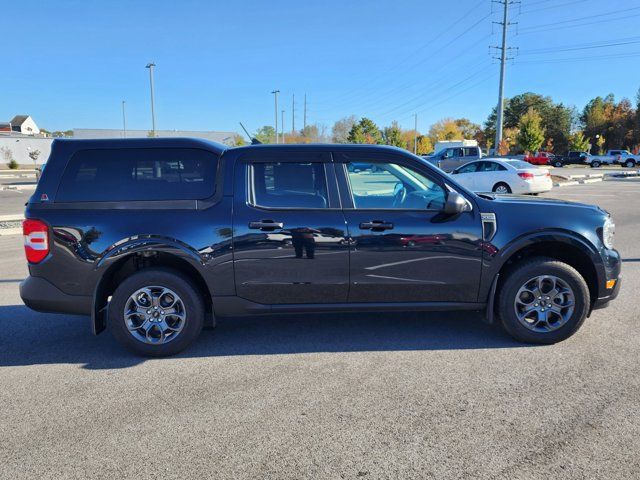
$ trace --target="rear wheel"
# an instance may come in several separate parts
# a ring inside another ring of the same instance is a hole
[[[553,162],[553,166],[557,168],[561,168],[563,165],[561,161],[556,160],[556,161]]]
[[[508,194],[512,192],[512,191],[509,185],[503,182],[500,182],[495,185],[494,186],[492,190],[494,193],[503,194]]]
[[[524,342],[546,344],[551,344],[564,340],[572,335],[580,328],[586,317],[590,303],[590,294],[584,278],[570,265],[548,258],[539,257],[525,261],[509,273],[504,282],[498,300],[498,310],[502,324],[506,331],[516,339]]]
[[[139,271],[121,283],[114,293],[109,306],[109,327],[113,335],[121,344],[139,354],[158,357],[176,354],[186,348],[197,338],[203,327],[205,308],[202,296],[190,281],[177,272],[167,269],[154,268]]]
[[[598,161],[594,161],[596,160],[592,161],[590,165],[592,168],[596,168],[600,167],[601,163]]]

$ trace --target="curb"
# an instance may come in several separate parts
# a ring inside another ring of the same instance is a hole
[[[588,184],[601,182],[605,179],[603,178],[589,178],[591,179],[586,179],[580,182],[582,184]]]
[[[569,186],[578,185],[581,183],[577,181],[566,181],[564,182],[557,182],[553,183],[553,186],[556,187],[560,187]]]
[[[10,228],[8,229],[0,229],[0,236],[18,235],[22,235],[22,229],[20,228]]]
[[[6,222],[21,221],[25,218],[23,214],[12,214],[10,215],[0,215],[0,222]]]

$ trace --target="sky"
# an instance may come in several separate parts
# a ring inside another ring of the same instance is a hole
[[[481,124],[497,102],[499,65],[489,47],[500,43],[502,6],[487,0],[324,0],[320,1],[164,0],[35,0],[28,2],[6,2],[2,7],[4,47],[0,69],[0,121],[7,121],[17,114],[30,114],[38,125],[52,131],[79,128],[122,128],[121,100],[125,100],[128,129],[151,129],[148,62],[155,62],[156,129],[240,131],[239,120],[251,130],[274,123],[274,89],[281,90],[278,110],[285,109],[285,130],[291,130],[292,97],[295,93],[296,129],[302,126],[303,96],[308,95],[307,122],[332,126],[334,121],[348,115],[367,116],[383,127],[395,120],[410,129],[417,113],[419,130],[424,132],[438,119],[466,117]],[[640,0],[524,0],[510,7],[509,46],[518,47],[507,67],[505,90],[506,97],[531,90],[580,109],[593,97],[607,94],[634,99],[640,84],[640,35],[635,33],[640,19]]]

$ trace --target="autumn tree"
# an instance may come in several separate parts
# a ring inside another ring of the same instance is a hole
[[[427,135],[423,135],[418,137],[417,148],[417,155],[426,155],[432,153],[434,149],[434,147],[430,139]]]
[[[542,119],[540,115],[534,108],[530,108],[521,118],[519,124],[519,132],[517,136],[517,141],[520,146],[526,153],[530,153],[538,151],[545,139],[544,132],[542,125]]]
[[[434,144],[439,141],[450,140],[458,140],[463,139],[463,133],[454,119],[449,118],[445,118],[433,124],[430,129],[428,134],[431,141]]]
[[[383,141],[381,133],[376,124],[371,120],[365,117],[363,117],[359,122],[354,124],[351,129],[348,136],[348,143],[361,144],[382,144]]]

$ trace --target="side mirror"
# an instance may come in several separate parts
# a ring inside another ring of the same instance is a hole
[[[440,159],[444,159],[442,160],[446,159],[446,154],[442,154],[440,157]]]
[[[448,193],[447,199],[443,211],[444,213],[450,215],[455,215],[467,211],[468,207],[468,203],[464,197],[458,193],[453,191]]]

